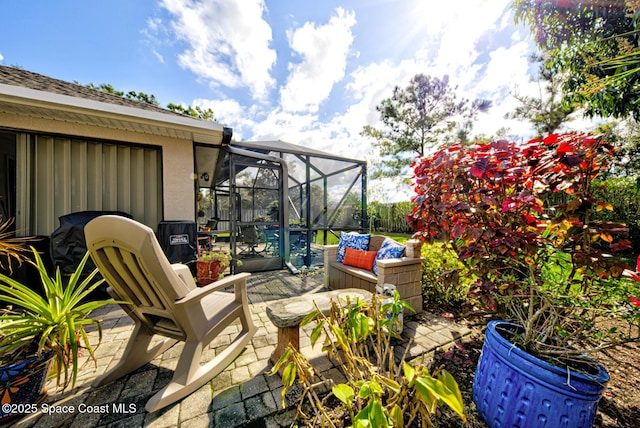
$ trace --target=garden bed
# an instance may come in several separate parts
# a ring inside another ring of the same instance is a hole
[[[465,408],[468,424],[464,425],[458,416],[445,406],[438,406],[438,415],[434,418],[435,426],[457,428],[486,428],[487,426],[477,413],[473,400],[472,388],[474,376],[484,339],[482,330],[488,321],[484,318],[465,318],[459,315],[460,306],[451,307],[444,310],[440,307],[425,307],[426,312],[416,316],[412,319],[419,321],[424,314],[435,313],[457,323],[465,325],[475,332],[472,338],[443,351],[436,352],[433,361],[426,366],[432,371],[441,366],[450,372],[459,385]],[[593,427],[598,428],[631,428],[637,426],[640,409],[640,355],[640,343],[630,343],[607,352],[601,352],[594,357],[608,369],[611,379],[600,402]],[[324,403],[336,427],[344,427],[352,425],[349,415],[344,412],[340,402],[332,396]],[[417,420],[411,427],[417,427],[421,425]],[[312,414],[311,409],[307,407],[307,414]],[[303,420],[299,426],[306,426]]]
[[[609,369],[611,380],[600,403],[593,428],[632,428],[637,427],[637,419],[640,412],[640,387],[637,380],[640,376],[640,345],[636,343],[623,346],[607,354],[603,353],[597,357],[599,362]],[[434,369],[443,365],[453,376],[457,380],[465,405],[468,425],[464,425],[458,416],[444,406],[439,407],[439,414],[436,420],[437,426],[455,428],[486,428],[487,426],[477,413],[473,402],[472,389],[474,374],[481,350],[483,342],[482,336],[476,336],[443,352],[437,352],[430,368]],[[332,420],[337,427],[344,427],[350,425],[349,417],[343,411],[337,399],[331,398],[325,403],[325,407],[331,409]],[[300,426],[305,426],[303,422]]]

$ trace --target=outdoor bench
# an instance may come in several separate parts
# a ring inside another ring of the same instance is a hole
[[[397,258],[377,260],[378,273],[377,277],[371,270],[347,265],[337,261],[338,245],[330,245],[324,246],[324,287],[333,290],[348,288],[355,288],[375,292],[377,284],[392,284],[396,286],[401,299],[410,304],[417,314],[423,311],[422,286],[422,259],[420,255],[422,241],[410,240],[405,243],[405,251],[402,257]],[[379,250],[386,237],[381,235],[373,235],[370,239],[368,250],[373,251]]]
[[[328,315],[331,309],[331,301],[338,301],[344,304],[348,298],[352,300],[358,299],[367,302],[371,302],[371,293],[360,289],[344,289],[303,295],[269,302],[266,312],[270,320],[278,329],[278,341],[275,349],[271,356],[271,361],[275,364],[280,358],[286,350],[289,345],[299,351],[300,347],[299,340],[299,329],[301,321],[309,314],[318,308],[323,314]]]

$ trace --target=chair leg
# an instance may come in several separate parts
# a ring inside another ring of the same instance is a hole
[[[246,316],[241,314],[243,329],[233,342],[206,364],[200,365],[202,353],[207,344],[197,341],[187,341],[180,356],[174,375],[171,382],[149,399],[145,406],[146,411],[153,412],[171,404],[185,397],[198,389],[220,373],[240,355],[248,344],[255,333],[256,329],[251,320],[242,319]]]
[[[164,352],[178,342],[174,339],[165,339],[149,349],[152,339],[155,335],[149,332],[140,322],[136,322],[134,329],[123,354],[116,366],[102,375],[98,377],[92,382],[92,386],[95,387],[109,383],[133,371],[154,359],[158,355]]]

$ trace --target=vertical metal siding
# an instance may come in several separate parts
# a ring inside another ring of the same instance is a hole
[[[160,149],[145,148],[56,137],[36,136],[34,144],[29,144],[29,135],[23,134],[18,139],[18,181],[20,188],[18,200],[18,226],[35,235],[48,235],[59,226],[58,217],[73,212],[88,210],[115,210],[130,213],[135,219],[155,228],[161,219],[162,214],[161,161]]]
[[[89,144],[87,146],[87,165],[86,169],[87,175],[87,188],[95,190],[99,191],[89,191],[87,195],[87,210],[103,210],[103,157],[102,152],[105,145]]]
[[[93,189],[89,189],[88,182],[88,174],[89,168],[95,165],[89,165],[89,158],[88,147],[90,144],[85,141],[79,141],[75,140],[71,142],[71,163],[70,167],[71,173],[70,177],[71,185],[71,212],[75,212],[89,209],[89,194],[94,193]]]
[[[34,167],[32,171],[33,181],[33,186],[28,187],[34,195],[31,213],[31,233],[38,235],[49,235],[54,229],[56,214],[55,194],[56,182],[54,174],[56,169],[54,168],[55,160],[54,139],[50,137],[36,137],[36,141],[33,161]],[[65,165],[59,165],[58,168],[62,170]]]
[[[31,201],[29,189],[29,178],[31,174],[31,164],[32,152],[29,148],[29,134],[18,134],[16,140],[16,219],[16,227],[19,236],[23,236],[29,229],[29,224]]]

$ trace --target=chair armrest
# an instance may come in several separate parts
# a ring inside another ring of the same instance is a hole
[[[322,247],[326,256],[325,259],[327,258],[331,260],[335,260],[337,256],[338,250],[338,245],[324,245]]]
[[[246,294],[246,279],[252,275],[246,272],[233,275],[226,276],[222,279],[209,284],[203,287],[200,287],[193,290],[185,297],[175,302],[176,305],[186,304],[194,300],[198,300],[215,291],[221,290],[233,285],[236,298],[236,300],[242,299],[242,294]]]
[[[421,264],[424,259],[422,258],[417,258],[403,257],[401,258],[394,258],[377,260],[376,264],[377,263],[380,268],[380,266],[389,267],[408,266],[417,264]]]

